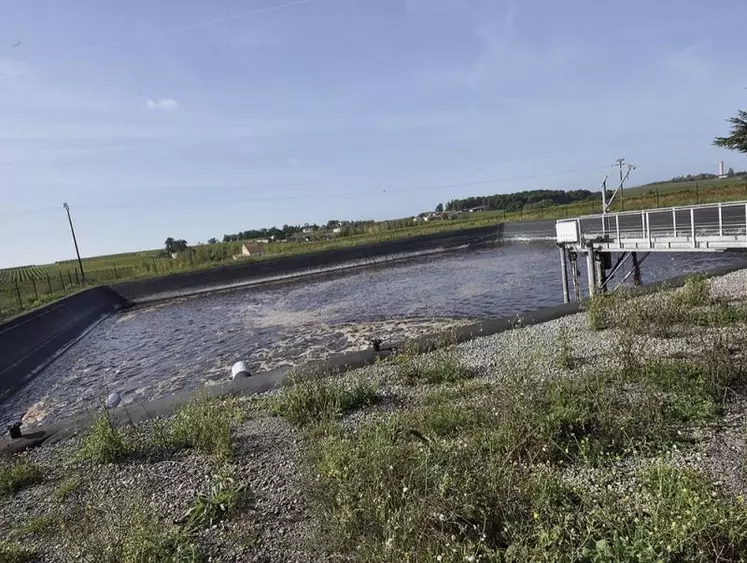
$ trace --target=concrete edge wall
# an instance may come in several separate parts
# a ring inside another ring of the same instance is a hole
[[[291,368],[296,373],[329,373],[340,374],[369,365],[388,357],[398,350],[414,349],[421,353],[436,349],[446,341],[459,343],[517,328],[535,325],[581,312],[584,307],[578,302],[539,309],[528,313],[483,321],[436,334],[428,335],[408,341],[385,343],[381,351],[367,350],[333,356],[322,361],[308,362],[295,368],[285,367],[217,385],[205,387],[199,391],[213,397],[236,395],[252,395],[266,392],[282,386]],[[71,437],[91,426],[98,412],[94,411],[41,427],[19,439],[11,440],[6,436],[0,439],[0,453],[17,452],[46,443],[54,443]],[[141,422],[158,417],[168,416],[189,401],[196,391],[184,391],[161,399],[128,405],[110,411],[113,422],[119,425]],[[691,273],[650,284],[639,289],[640,294],[652,293],[660,289],[673,289],[682,286]],[[701,273],[707,277],[719,276],[742,269],[744,266],[725,266]]]
[[[68,345],[100,318],[113,313],[130,303],[108,287],[101,286],[83,290],[72,295],[67,296],[45,306],[17,316],[0,324],[0,404],[21,388],[27,384],[38,374],[39,368],[59,351]]]

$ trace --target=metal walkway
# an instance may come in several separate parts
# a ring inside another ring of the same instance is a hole
[[[651,252],[718,252],[747,249],[747,201],[692,206],[592,215],[556,221],[556,238],[560,251],[564,301],[568,302],[570,298],[567,261],[570,261],[575,300],[580,300],[577,261],[578,254],[586,255],[589,295],[607,290],[609,279],[631,260],[633,268],[623,277],[623,282],[633,274],[636,283],[640,283],[640,265]],[[619,253],[616,265],[612,265],[612,253]],[[639,261],[638,252],[645,253]]]
[[[556,221],[557,244],[575,248],[578,252],[587,252],[591,247],[595,252],[654,251],[721,251],[735,249],[747,249],[747,201],[656,209],[585,216]]]

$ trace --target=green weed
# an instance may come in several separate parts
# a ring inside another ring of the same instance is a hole
[[[564,370],[573,370],[576,366],[576,361],[574,357],[572,348],[570,344],[567,332],[564,330],[558,335],[558,349],[555,358],[555,362],[558,368]]]
[[[235,512],[247,503],[251,496],[245,485],[237,484],[233,478],[225,476],[216,476],[214,481],[208,493],[198,495],[182,520],[186,530],[194,532],[211,526],[216,522]]]
[[[428,389],[423,396],[423,400],[424,404],[429,405],[443,404],[488,394],[494,389],[494,386],[485,381],[468,379],[457,383],[440,385]]]
[[[687,278],[682,288],[675,292],[674,299],[679,306],[686,307],[698,307],[707,305],[711,302],[710,285],[705,277],[698,275],[694,275]]]
[[[660,398],[663,404],[664,412],[668,419],[687,422],[709,420],[722,413],[720,404],[723,398],[724,382],[719,380],[719,376],[704,365],[691,362],[656,361],[650,363],[643,367],[640,373],[643,384],[648,384],[663,392]]]
[[[613,327],[618,318],[621,316],[621,307],[628,297],[623,291],[614,291],[614,292],[598,294],[586,300],[584,306],[590,328],[597,331],[607,329]]]
[[[21,490],[39,483],[43,480],[43,474],[41,468],[36,464],[32,462],[23,460],[0,464],[0,497],[12,495]]]
[[[107,412],[103,411],[97,418],[92,427],[83,440],[78,453],[79,459],[99,464],[114,463],[121,461],[131,455],[134,451],[134,446],[129,443],[122,432],[112,424]]]
[[[123,503],[117,502],[114,506],[109,498],[103,509],[94,503],[72,506],[64,516],[58,529],[62,540],[64,560],[111,563],[142,563],[149,562],[196,563],[202,560],[199,553],[190,536],[177,528],[167,526],[144,510],[140,503],[131,499]]]
[[[747,322],[747,309],[736,307],[728,303],[719,303],[714,306],[704,309],[697,309],[689,312],[688,319],[691,324],[701,327],[718,327]]]
[[[159,430],[161,434],[156,440],[162,444],[179,448],[192,448],[219,458],[230,458],[233,454],[233,446],[231,436],[232,425],[240,415],[239,410],[228,400],[212,399],[202,395],[197,395],[191,399],[189,403],[177,411],[173,417]]]
[[[80,487],[81,483],[81,479],[77,476],[71,476],[61,481],[58,485],[53,494],[54,498],[59,501],[64,501]]]
[[[27,520],[13,530],[13,535],[18,536],[34,535],[47,536],[54,535],[60,522],[60,516],[53,513],[37,517],[33,517]]]
[[[474,371],[465,366],[460,355],[458,348],[451,347],[438,349],[428,354],[419,356],[408,354],[403,355],[396,359],[397,369],[397,376],[407,384],[412,385],[425,383],[431,384],[455,383],[463,380],[472,378],[476,375]]]
[[[277,395],[274,399],[272,405],[272,410],[287,420],[292,424],[301,426],[314,422],[329,420],[340,417],[353,410],[373,404],[378,399],[378,390],[370,384],[362,382],[357,382],[350,384],[329,380],[315,376],[297,381]]]

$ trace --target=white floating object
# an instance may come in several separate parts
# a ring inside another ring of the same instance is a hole
[[[109,409],[114,408],[119,405],[121,401],[121,397],[117,391],[112,391],[107,398],[106,403],[106,407]]]
[[[244,361],[239,361],[234,364],[231,370],[231,379],[235,379],[238,376],[243,376],[248,377],[251,375],[249,369],[247,365]]]

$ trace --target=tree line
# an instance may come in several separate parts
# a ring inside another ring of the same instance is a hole
[[[504,210],[508,212],[520,211],[525,208],[539,208],[554,205],[560,205],[596,199],[599,195],[587,190],[573,190],[569,191],[557,190],[531,190],[533,191],[518,192],[506,194],[497,194],[485,196],[474,196],[462,199],[455,199],[446,203],[445,211],[463,211],[479,207],[483,207],[488,210]],[[445,209],[440,203],[436,210]]]

